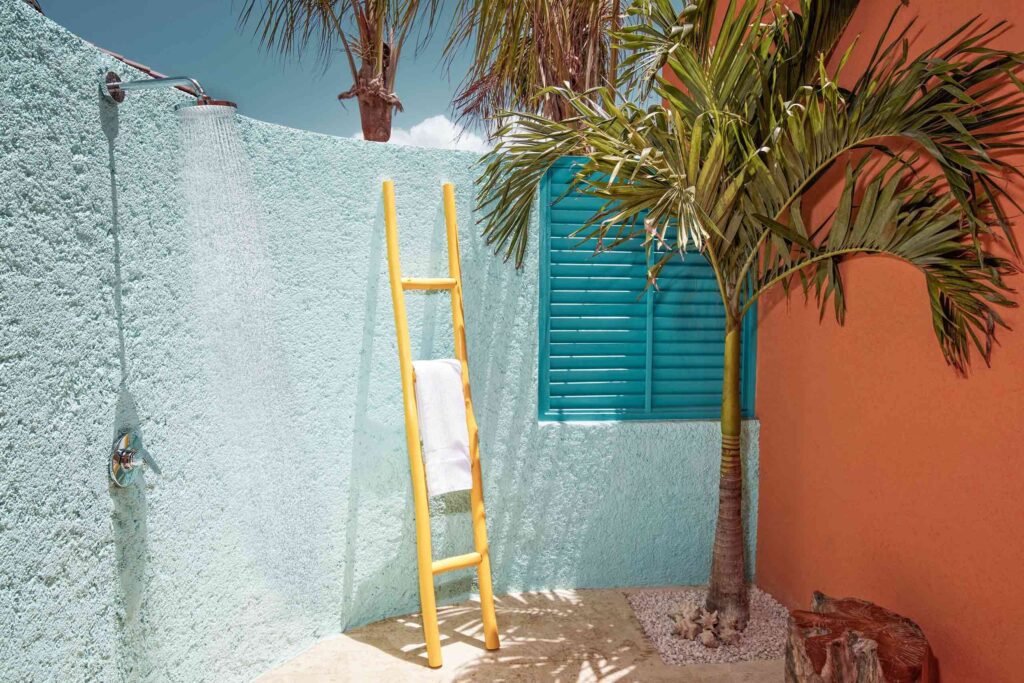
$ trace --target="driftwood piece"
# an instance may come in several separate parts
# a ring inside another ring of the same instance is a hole
[[[786,683],[932,683],[935,673],[929,645],[922,631],[913,621],[869,602],[850,598],[835,599],[816,591],[813,596],[812,611],[792,611],[789,620],[789,631],[786,649]]]
[[[739,643],[742,634],[737,630],[730,628],[720,626],[718,635],[720,642],[724,645],[735,645]]]
[[[713,629],[704,627],[706,628],[699,634],[698,639],[702,645],[708,648],[715,648],[719,647],[719,641]]]

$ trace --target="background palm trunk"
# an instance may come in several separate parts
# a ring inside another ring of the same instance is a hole
[[[719,613],[720,622],[733,619],[739,629],[745,628],[748,620],[749,604],[745,572],[745,560],[742,512],[742,466],[740,452],[741,411],[740,388],[740,371],[742,322],[731,317],[727,324],[724,359],[723,392],[721,419],[722,437],[718,513],[710,581],[706,608]]]
[[[338,97],[343,100],[346,95],[355,94],[358,104],[363,135],[366,141],[387,142],[391,137],[393,108],[395,103],[383,85],[385,77],[375,75],[378,73],[373,63],[364,63],[358,72],[356,82],[351,90]]]
[[[358,96],[358,103],[360,114],[362,132],[365,140],[380,142],[386,142],[390,139],[392,127],[392,104],[384,98],[371,94]]]

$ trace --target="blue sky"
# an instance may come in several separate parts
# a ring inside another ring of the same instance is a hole
[[[170,2],[151,0],[39,0],[47,16],[79,36],[168,75],[196,77],[212,96],[238,102],[240,113],[269,122],[346,137],[360,131],[357,105],[353,99],[342,108],[336,94],[348,89],[351,79],[340,52],[325,71],[312,54],[299,61],[262,51],[251,27],[239,28],[237,20],[242,0],[177,0]],[[415,55],[408,45],[399,65],[396,89],[406,109],[394,118],[397,140],[423,144],[405,132],[428,118],[443,114],[452,117],[450,102],[467,65],[463,55],[453,65],[449,76],[441,62],[448,20],[445,16],[437,33]]]

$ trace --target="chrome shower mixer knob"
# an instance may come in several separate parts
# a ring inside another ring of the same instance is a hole
[[[155,474],[160,474],[160,470],[146,449],[142,447],[141,440],[134,430],[129,429],[121,432],[114,441],[108,466],[109,475],[114,484],[120,487],[125,487],[134,482],[138,471],[144,466],[148,466]]]

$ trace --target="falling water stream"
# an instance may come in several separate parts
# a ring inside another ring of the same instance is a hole
[[[191,257],[192,307],[198,326],[194,362],[202,364],[205,375],[207,404],[196,406],[196,413],[205,415],[196,426],[211,449],[205,455],[210,466],[205,475],[217,479],[219,496],[238,548],[263,581],[275,587],[274,594],[294,596],[303,592],[291,564],[300,551],[304,478],[297,476],[293,454],[300,450],[305,437],[290,424],[293,394],[287,375],[286,341],[275,321],[275,274],[269,249],[268,227],[232,106],[202,105],[179,110],[183,144],[183,177]]]
[[[179,113],[184,144],[184,186],[192,250],[193,278],[204,330],[209,338],[223,380],[233,384],[268,379],[261,376],[267,368],[256,362],[269,352],[269,310],[268,289],[270,280],[265,223],[261,217],[237,127],[234,107],[206,105],[183,108]]]

